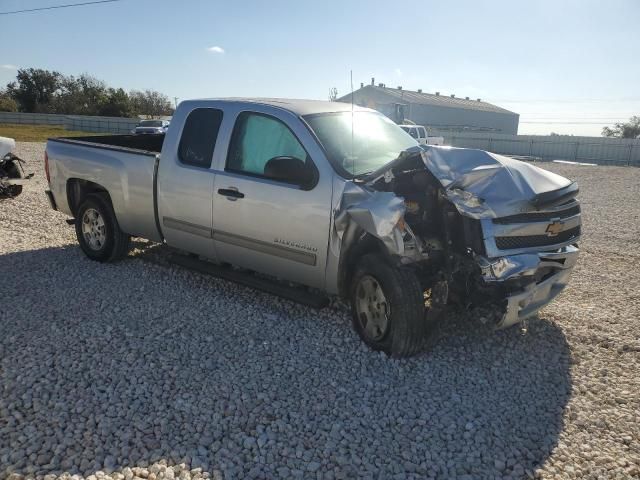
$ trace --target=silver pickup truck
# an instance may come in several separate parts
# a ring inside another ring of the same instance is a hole
[[[161,242],[214,263],[228,265],[330,295],[338,295],[351,303],[354,329],[370,347],[399,357],[417,353],[452,308],[481,307],[481,312],[493,312],[496,327],[507,327],[534,315],[564,288],[577,258],[581,224],[576,184],[558,175],[517,160],[478,150],[420,145],[400,127],[376,111],[336,102],[272,99],[187,100],[179,105],[167,135],[128,135],[50,139],[46,146],[45,165],[51,206],[73,218],[80,247],[90,259],[111,262],[126,256],[131,235]]]

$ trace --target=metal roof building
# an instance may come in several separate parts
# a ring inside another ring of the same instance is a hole
[[[478,99],[460,98],[453,95],[448,96],[442,95],[438,92],[434,94],[425,93],[420,90],[416,91],[405,90],[401,87],[395,88],[389,88],[382,84],[375,85],[372,78],[372,85],[361,84],[361,88],[353,92],[354,103],[361,106],[376,109],[398,123],[402,123],[409,120],[419,125],[423,125],[439,131],[471,131],[492,132],[516,135],[518,128],[519,118],[518,114]],[[351,93],[338,99],[339,102],[351,103]]]

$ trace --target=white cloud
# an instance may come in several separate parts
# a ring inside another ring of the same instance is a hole
[[[403,72],[398,68],[397,67],[394,71],[394,73],[397,75],[395,76],[401,77],[403,76]]]
[[[224,54],[225,52],[225,51],[222,47],[218,46],[213,46],[206,49],[210,52],[218,54]]]
[[[10,70],[16,70],[19,68],[15,65],[9,64],[2,64],[4,65],[0,65],[0,68]]]

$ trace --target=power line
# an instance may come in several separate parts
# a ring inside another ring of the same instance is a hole
[[[19,10],[14,11],[0,12],[0,15],[7,15],[39,11],[57,9],[98,4],[111,3],[120,1],[122,0],[93,0],[95,1],[90,1],[72,4],[55,5],[53,6]]]

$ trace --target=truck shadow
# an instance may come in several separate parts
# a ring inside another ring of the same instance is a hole
[[[526,336],[513,329],[493,333],[465,318],[454,318],[445,329],[447,335],[422,356],[398,361],[367,350],[352,331],[347,313],[339,309],[314,310],[226,282],[132,258],[111,266],[86,260],[76,246],[4,254],[0,259],[3,297],[0,321],[0,478],[14,472],[25,475],[68,472],[86,475],[163,461],[220,470],[227,478],[243,478],[257,468],[266,478],[279,477],[278,466],[305,471],[310,461],[347,478],[407,472],[409,477],[449,478],[466,474],[473,478],[523,476],[545,462],[558,441],[564,410],[571,394],[570,351],[562,329],[546,319],[533,320]],[[136,256],[156,255],[151,244],[140,243]]]

